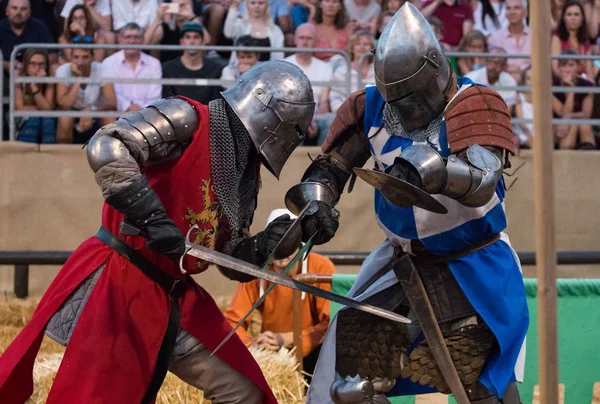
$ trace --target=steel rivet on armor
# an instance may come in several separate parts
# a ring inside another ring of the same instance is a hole
[[[158,138],[155,136],[154,139],[155,140]]]
[[[188,125],[183,126],[186,128],[188,128]]]
[[[141,193],[137,193],[139,194],[136,196],[141,197]]]
[[[130,199],[128,199],[127,202],[130,203],[133,201]]]

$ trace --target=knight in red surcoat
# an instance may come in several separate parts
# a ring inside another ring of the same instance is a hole
[[[253,237],[249,232],[257,200],[261,162],[277,179],[290,154],[303,139],[313,117],[315,105],[310,81],[299,68],[285,61],[270,61],[252,67],[219,99],[204,105],[184,97],[162,99],[137,112],[131,113],[100,129],[89,142],[87,149],[88,160],[105,199],[100,230],[76,249],[47,290],[30,321],[0,358],[0,401],[4,404],[23,404],[33,393],[32,370],[44,333],[67,347],[48,398],[47,403],[152,403],[168,369],[187,383],[204,391],[205,397],[215,403],[277,403],[259,367],[241,340],[234,335],[215,356],[208,356],[232,329],[209,294],[188,275],[205,271],[209,264],[187,256],[182,261],[187,274],[182,274],[179,261],[185,250],[185,234],[196,224],[191,236],[196,243],[260,266],[271,253],[292,222],[289,216],[279,218]],[[247,283],[253,278],[225,268],[218,268],[227,278]],[[124,220],[144,232],[144,236],[123,235],[120,230]]]

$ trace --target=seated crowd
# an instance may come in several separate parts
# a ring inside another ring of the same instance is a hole
[[[206,0],[172,0],[168,3],[151,0],[9,0],[1,2],[0,43],[6,84],[10,73],[10,55],[15,46],[24,43],[56,43],[74,45],[57,49],[24,49],[16,54],[16,75],[33,77],[82,78],[98,79],[98,83],[61,82],[38,84],[17,84],[14,92],[16,110],[115,111],[124,113],[141,109],[157,98],[178,95],[191,97],[205,104],[219,97],[220,93],[252,65],[271,59],[285,59],[299,66],[315,84],[316,116],[304,144],[311,145],[322,144],[333,115],[351,92],[374,83],[372,50],[385,26],[406,0]],[[410,0],[429,20],[445,50],[469,53],[489,53],[490,57],[466,56],[449,58],[456,72],[484,85],[496,86],[515,118],[532,119],[533,109],[530,91],[517,92],[515,86],[531,86],[530,59],[503,56],[516,53],[529,55],[531,51],[527,1],[521,0]],[[599,55],[600,0],[551,0],[553,31],[550,41],[552,54],[568,56],[552,61],[553,86],[596,88],[600,82],[600,60],[581,60],[580,55]],[[85,143],[99,127],[116,118],[61,117],[57,118],[33,118],[17,119],[18,140],[42,143]],[[554,118],[573,119],[600,118],[599,94],[564,90],[553,94],[552,106]],[[597,149],[597,127],[583,124],[555,125],[554,138],[556,149]],[[159,45],[233,45],[241,47],[270,47],[278,50],[268,52],[243,51],[227,52],[189,50],[93,49],[77,47],[88,44]],[[514,123],[515,140],[523,149],[532,147],[533,127],[531,123]],[[315,48],[324,51],[287,53],[279,50],[286,47]],[[157,80],[151,84],[118,83],[119,78]],[[197,79],[221,79],[220,86]],[[188,79],[186,85],[174,83],[177,79]],[[8,95],[8,85],[4,85],[4,96]],[[169,79],[160,85],[159,79]]]

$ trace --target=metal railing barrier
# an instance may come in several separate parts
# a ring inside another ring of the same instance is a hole
[[[26,298],[29,294],[29,265],[55,266],[63,265],[73,252],[66,251],[0,251],[0,266],[14,266],[14,293],[19,298]],[[589,265],[600,264],[600,251],[563,251],[557,253],[557,265]],[[369,254],[369,252],[319,252],[319,254],[326,256],[336,265],[343,266],[360,266]],[[517,252],[521,265],[526,266],[531,266],[536,265],[536,259],[535,252]]]
[[[230,52],[234,51],[281,52],[291,53],[306,52],[317,53],[326,52],[340,55],[350,71],[350,60],[348,55],[345,51],[337,49],[305,48],[286,47],[282,48],[234,46],[195,46],[173,45],[131,45],[109,44],[58,44],[36,43],[24,43],[14,47],[10,57],[10,71],[9,124],[9,139],[12,141],[16,140],[16,117],[83,117],[106,118],[117,118],[123,115],[122,111],[31,111],[16,111],[14,93],[16,84],[31,83],[75,83],[100,85],[110,83],[137,84],[184,85],[197,86],[231,85],[235,81],[216,79],[181,79],[177,78],[169,79],[162,78],[158,79],[146,78],[127,79],[119,77],[88,78],[80,77],[63,78],[51,77],[15,77],[16,56],[19,51],[30,48],[43,49],[62,49],[66,48],[89,49],[110,49],[121,50],[125,49],[146,50],[184,50],[223,51]],[[345,81],[315,81],[311,83],[315,86],[329,86],[333,85],[344,87],[350,91],[351,85],[349,73]],[[331,117],[331,113],[324,116]],[[317,114],[314,118],[321,118]]]

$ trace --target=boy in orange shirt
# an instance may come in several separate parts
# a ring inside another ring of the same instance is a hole
[[[251,315],[237,331],[238,335],[246,345],[277,351],[282,347],[293,348],[292,289],[280,286],[276,286],[267,296],[262,305],[257,309],[261,312],[262,318],[261,333],[254,339],[248,334],[247,329],[251,322]],[[317,360],[322,341],[329,324],[330,309],[328,301],[302,292],[302,338],[303,368],[306,373],[312,374]],[[225,312],[225,317],[234,327],[271,284],[263,280],[258,279],[247,283],[239,283],[235,294],[231,303]],[[298,261],[295,267],[288,272],[288,276],[294,277],[299,273],[311,273],[325,275],[331,275],[335,273],[335,266],[327,257],[310,252],[306,260]],[[288,258],[274,261],[269,270],[279,273],[283,271],[297,252]],[[267,224],[276,218],[284,214],[289,214],[292,218],[296,217],[285,209],[278,209],[271,212]],[[331,291],[331,284],[317,284],[320,288]]]

